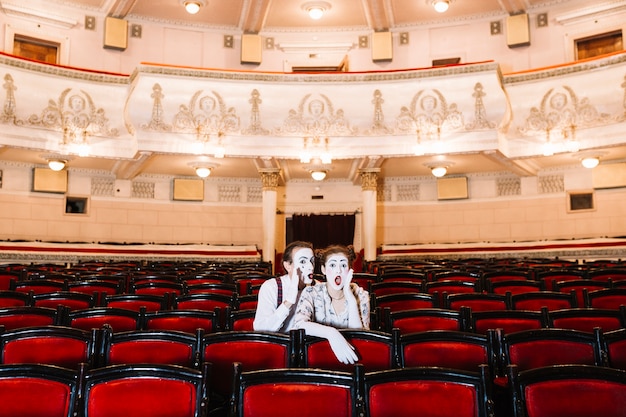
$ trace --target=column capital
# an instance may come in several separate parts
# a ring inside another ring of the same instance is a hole
[[[363,169],[360,169],[358,172],[362,182],[362,190],[366,190],[377,191],[377,183],[378,175],[380,171],[380,168],[367,168]]]
[[[281,170],[278,168],[266,168],[262,169],[257,170],[261,176],[263,190],[275,190],[278,186],[280,175]]]

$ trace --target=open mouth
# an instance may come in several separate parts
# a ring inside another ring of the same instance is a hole
[[[341,276],[336,276],[335,279],[335,283],[336,285],[340,285],[342,281],[342,280]]]

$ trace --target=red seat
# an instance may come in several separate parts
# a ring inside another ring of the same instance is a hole
[[[244,371],[246,365],[236,364],[234,373],[235,387],[232,404],[233,410],[231,417],[289,416],[308,417],[333,416],[350,417],[357,417],[357,381],[354,375],[346,372],[316,369],[303,369],[299,368]]]
[[[0,403],[2,407],[1,414],[7,416],[67,417],[74,417],[78,412],[76,405],[78,400],[79,384],[78,371],[56,366],[37,364],[0,365]]]
[[[357,363],[362,365],[366,372],[393,368],[397,366],[395,343],[399,336],[399,329],[390,333],[371,330],[339,329],[340,333],[354,348],[359,359]],[[303,345],[303,362],[299,367],[312,368],[318,368],[350,372],[354,371],[355,364],[344,364],[338,361],[330,346],[328,340],[318,337],[306,336]]]
[[[134,364],[130,365],[115,365],[92,369],[85,374],[82,391],[83,395],[83,417],[121,416],[148,417],[160,416],[177,417],[198,417],[206,415],[207,399],[205,388],[208,381],[208,372],[174,365],[146,364]]]
[[[27,327],[34,327],[60,324],[64,314],[64,309],[61,307],[54,309],[45,307],[25,306],[17,306],[0,309],[0,325],[4,326],[5,330],[10,330]]]
[[[98,307],[88,309],[78,310],[74,310],[67,313],[64,321],[64,325],[85,330],[89,330],[93,328],[100,328],[106,325],[110,326],[114,331],[127,331],[139,329],[143,320],[144,310],[136,311],[110,307]]]
[[[505,310],[483,311],[471,312],[470,319],[470,329],[474,332],[484,334],[490,329],[502,329],[505,334],[524,330],[537,329],[548,327],[548,312],[546,308],[540,311],[518,310]]]
[[[145,313],[144,322],[143,327],[148,330],[171,330],[180,331],[193,334],[200,328],[206,333],[212,333],[221,330],[220,319],[221,315],[218,307],[213,311],[195,310],[191,309],[187,310],[180,309],[176,310],[157,311]]]
[[[199,331],[195,335],[183,332],[164,330],[139,330],[124,332],[113,332],[109,329],[104,329],[103,334],[102,351],[99,366],[130,364],[170,364],[193,368],[199,368],[198,348],[203,332]]]
[[[93,366],[95,362],[99,339],[99,330],[94,329],[90,331],[60,326],[44,326],[9,330],[0,335],[0,363],[5,364],[42,364],[59,366],[72,369],[79,369],[79,364],[84,363]]]
[[[597,366],[583,365],[561,365],[537,368],[521,372],[514,366],[509,367],[509,376],[512,387],[515,417],[551,417],[560,416],[581,417],[586,416],[623,417],[626,406],[626,371]]]
[[[211,375],[219,375],[219,378],[211,378],[210,385],[211,399],[216,408],[226,407],[232,394],[233,382],[233,363],[239,363],[242,369],[247,371],[289,368],[297,367],[299,358],[297,352],[304,335],[303,331],[293,330],[288,334],[263,332],[235,331],[206,334],[201,341],[200,355],[203,362],[211,363]]]
[[[512,308],[518,310],[526,310],[541,311],[542,307],[546,307],[549,311],[561,309],[572,308],[577,307],[577,300],[575,292],[570,293],[550,291],[536,291],[532,292],[527,292],[513,295],[511,298]]]
[[[364,375],[364,390],[363,395],[365,411],[365,415],[372,417],[383,417],[444,416],[485,417],[493,415],[492,400],[491,378],[487,365],[482,365],[477,372],[473,372],[435,367],[414,367],[394,369],[385,371],[369,372]]]
[[[383,314],[382,321],[384,325],[382,330],[390,332],[394,329],[398,329],[403,334],[433,330],[446,330],[463,331],[468,328],[469,314],[469,309],[465,308],[458,310],[454,310],[435,308],[421,308],[409,310],[393,311],[387,309],[383,309]]]
[[[403,334],[399,337],[398,346],[398,352],[400,360],[400,367],[439,367],[457,369],[474,372],[478,372],[480,365],[485,364],[489,365],[491,375],[495,375],[497,368],[497,362],[498,346],[494,331],[490,331],[484,335],[460,331],[436,331],[431,331]]]

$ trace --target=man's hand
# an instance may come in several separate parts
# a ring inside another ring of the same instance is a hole
[[[296,303],[298,292],[300,277],[302,274],[301,270],[297,267],[294,267],[291,274],[288,276],[287,280],[288,282],[285,288],[284,299],[286,301],[292,305]]]

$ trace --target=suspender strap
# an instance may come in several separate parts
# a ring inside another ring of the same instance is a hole
[[[277,307],[278,307],[282,304],[283,300],[283,296],[282,279],[279,277],[276,278],[278,290],[277,293]]]

